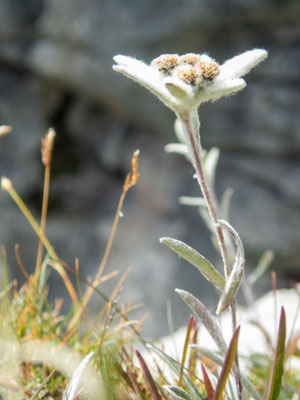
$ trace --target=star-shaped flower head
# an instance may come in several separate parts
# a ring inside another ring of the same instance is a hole
[[[254,49],[232,58],[220,66],[209,56],[190,53],[180,56],[176,54],[166,54],[154,59],[149,66],[140,61],[130,57],[118,55],[113,58],[116,63],[113,67],[114,70],[123,74],[145,87],[158,97],[162,102],[177,114],[195,109],[205,102],[218,100],[219,98],[233,94],[245,87],[246,83],[242,77],[267,57],[267,52],[262,49]]]

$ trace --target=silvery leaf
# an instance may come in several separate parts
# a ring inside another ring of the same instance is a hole
[[[235,299],[241,283],[244,271],[245,258],[243,245],[239,236],[235,229],[225,220],[219,220],[219,225],[222,229],[226,229],[230,233],[234,240],[236,245],[236,249],[235,262],[231,272],[227,280],[226,284],[225,289],[219,301],[216,313],[218,315],[222,313]]]
[[[208,280],[218,289],[222,292],[225,287],[225,280],[222,275],[218,272],[208,260],[191,247],[181,241],[171,238],[165,237],[160,239],[160,242],[166,245],[179,255],[181,257],[193,265],[201,272],[204,277]]]
[[[215,319],[209,311],[200,300],[196,298],[188,292],[179,289],[175,289],[175,290],[191,309],[200,320],[203,324],[210,335],[223,355],[226,354],[227,348],[225,341],[218,325]]]

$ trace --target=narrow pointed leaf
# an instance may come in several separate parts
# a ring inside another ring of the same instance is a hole
[[[166,245],[179,255],[181,257],[193,265],[202,273],[204,277],[212,283],[221,291],[223,291],[225,284],[225,280],[222,276],[212,265],[208,260],[191,247],[184,243],[178,240],[171,238],[165,237],[160,239],[160,242]]]
[[[191,206],[200,207],[205,207],[206,205],[206,203],[203,197],[198,197],[180,196],[178,200],[180,204]]]
[[[134,390],[135,390],[129,375],[128,373],[124,371],[120,363],[116,362],[115,361],[114,365],[116,369],[120,374],[124,380],[128,385],[129,386]]]
[[[224,359],[225,358],[221,356],[216,352],[208,348],[197,344],[196,345],[192,344],[194,345],[190,345],[191,350],[192,350],[209,359],[219,366],[222,366]]]
[[[231,199],[233,194],[233,190],[231,188],[227,188],[224,192],[221,199],[220,204],[221,214],[223,219],[228,220],[229,220],[230,212],[230,207]]]
[[[227,280],[226,284],[225,289],[219,301],[216,313],[218,315],[220,315],[235,299],[241,283],[243,277],[245,260],[244,250],[242,242],[237,232],[227,221],[223,220],[219,220],[218,222],[222,229],[228,230],[234,240],[236,244],[236,249],[235,262],[232,270]]]
[[[140,351],[136,351],[136,354],[140,363],[144,378],[147,386],[150,392],[153,399],[154,400],[161,400],[161,396],[160,396],[157,388],[153,378],[143,358],[139,352]]]
[[[275,354],[272,366],[271,373],[267,395],[265,400],[275,400],[279,398],[279,396],[282,384],[282,378],[284,370],[285,343],[286,337],[286,320],[284,307],[282,307],[281,310],[279,326]]]
[[[204,159],[204,172],[207,180],[208,180],[210,187],[214,188],[215,184],[215,178],[216,170],[219,159],[220,152],[218,148],[216,147],[212,147],[207,153]]]
[[[201,362],[201,368],[204,382],[207,395],[207,400],[213,400],[213,397],[215,393],[212,386],[206,370],[203,364]]]
[[[190,348],[208,358],[214,362],[218,365],[222,365],[224,361],[224,359],[213,351],[197,344],[196,345],[192,344],[194,345],[190,345]],[[243,374],[241,374],[241,380],[244,387],[252,396],[255,400],[262,400],[262,398],[255,387],[247,377]],[[235,368],[233,365],[233,369]]]
[[[187,354],[190,341],[191,333],[194,321],[194,317],[192,316],[191,315],[187,331],[185,341],[183,349],[182,359],[181,363],[181,367],[179,379],[178,386],[181,387],[182,383],[183,372]]]
[[[133,372],[129,370],[128,371],[128,375],[130,379],[132,386],[133,387],[135,392],[138,397],[139,400],[145,400],[145,398],[141,388],[140,387]]]
[[[172,371],[174,371],[177,376],[180,372],[181,365],[175,360],[171,357],[169,356],[161,350],[156,347],[152,345],[150,346],[146,346],[149,347],[167,364]],[[190,393],[193,393],[194,398],[200,400],[202,400],[202,398],[197,387],[185,372],[183,375],[183,379],[187,388],[189,389]]]
[[[196,298],[188,292],[179,289],[175,289],[175,290],[191,309],[204,325],[206,329],[209,333],[223,355],[227,352],[227,346],[224,339],[219,327],[215,319],[209,311],[200,300]]]
[[[175,400],[193,400],[193,399],[186,391],[179,387],[175,386],[164,386],[170,396]]]
[[[175,134],[179,142],[182,143],[187,144],[188,142],[186,135],[185,129],[184,128],[182,124],[182,121],[178,118],[175,120],[174,127]]]
[[[195,373],[195,369],[197,360],[197,356],[195,352],[191,351],[190,351],[188,367],[189,371],[189,376],[192,380]],[[196,320],[194,318],[193,323],[192,332],[192,336],[190,342],[190,344],[197,344],[198,336],[198,332],[199,330],[197,326]]]
[[[188,155],[188,149],[187,145],[179,143],[169,143],[171,144],[167,144],[164,149],[166,153],[177,153],[185,156],[186,158]]]
[[[223,365],[219,379],[217,385],[213,400],[222,400],[223,398],[223,393],[233,365],[235,356],[237,351],[238,343],[238,339],[240,330],[240,326],[239,326],[234,333],[234,334],[229,345],[227,353],[226,353]]]

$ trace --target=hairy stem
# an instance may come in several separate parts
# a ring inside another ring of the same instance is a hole
[[[202,155],[202,150],[199,133],[195,128],[195,119],[197,119],[197,125],[200,125],[198,121],[198,114],[196,110],[191,110],[193,111],[183,113],[178,116],[182,123],[186,132],[189,143],[189,149],[192,157],[193,165],[195,169],[198,182],[207,205],[208,210],[216,230],[216,234],[224,266],[224,271],[225,277],[227,280],[230,274],[230,269],[228,253],[226,248],[224,235],[222,229],[218,223],[218,218],[215,204],[209,190],[204,174]],[[238,394],[240,400],[242,399],[242,387],[238,362],[238,356],[236,356],[237,373],[235,377]],[[231,306],[232,324],[233,332],[235,331],[237,326],[236,313],[236,301],[234,301]]]
[[[199,184],[208,208],[211,217],[216,228],[216,233],[219,245],[224,266],[225,277],[228,278],[230,274],[230,269],[228,255],[225,243],[224,235],[222,229],[218,224],[218,219],[215,205],[213,201],[207,184],[205,179],[202,158],[201,154],[202,150],[201,144],[198,138],[198,133],[193,132],[193,127],[191,121],[191,113],[187,112],[179,116],[185,128],[188,138],[189,142],[189,146],[191,153],[195,170],[196,170],[197,179]]]

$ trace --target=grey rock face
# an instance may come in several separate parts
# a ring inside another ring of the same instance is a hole
[[[13,125],[14,133],[1,139],[0,156],[1,173],[11,178],[16,188],[38,217],[40,210],[43,171],[40,161],[40,138],[50,125],[58,130],[53,165],[47,234],[62,258],[73,265],[75,257],[79,257],[82,275],[93,275],[101,259],[132,152],[139,147],[141,151],[141,182],[128,195],[107,271],[117,268],[122,272],[129,266],[133,271],[124,285],[123,300],[134,298],[136,303],[145,302],[144,310],[151,310],[153,314],[145,329],[150,334],[167,333],[165,301],[172,299],[175,325],[182,322],[186,308],[173,292],[175,286],[191,291],[209,303],[215,300],[210,287],[192,268],[157,243],[160,236],[171,236],[186,241],[218,265],[220,261],[209,243],[209,235],[195,209],[188,209],[178,205],[176,200],[179,195],[199,195],[190,166],[178,156],[164,154],[163,145],[174,140],[173,127],[174,116],[160,102],[137,85],[112,71],[112,57],[118,53],[132,55],[148,61],[162,53],[207,52],[221,62],[239,52],[256,47],[264,47],[270,51],[269,59],[247,77],[248,87],[236,96],[200,108],[202,140],[205,148],[219,146],[222,154],[218,171],[217,182],[220,193],[229,185],[234,189],[232,221],[244,241],[249,268],[253,267],[264,249],[271,248],[277,253],[274,266],[283,279],[287,275],[299,278],[300,204],[299,170],[300,126],[298,111],[300,99],[298,84],[300,76],[299,33],[300,5],[298,1],[198,1],[168,0],[164,1],[34,0],[24,2],[0,0],[0,123]],[[7,247],[10,263],[14,265],[13,246],[18,241],[23,259],[29,271],[34,269],[36,244],[30,228],[6,194],[0,195],[0,242]],[[102,287],[108,294],[117,280]],[[54,273],[50,285],[57,287]],[[94,299],[93,307],[98,310],[98,299]]]

